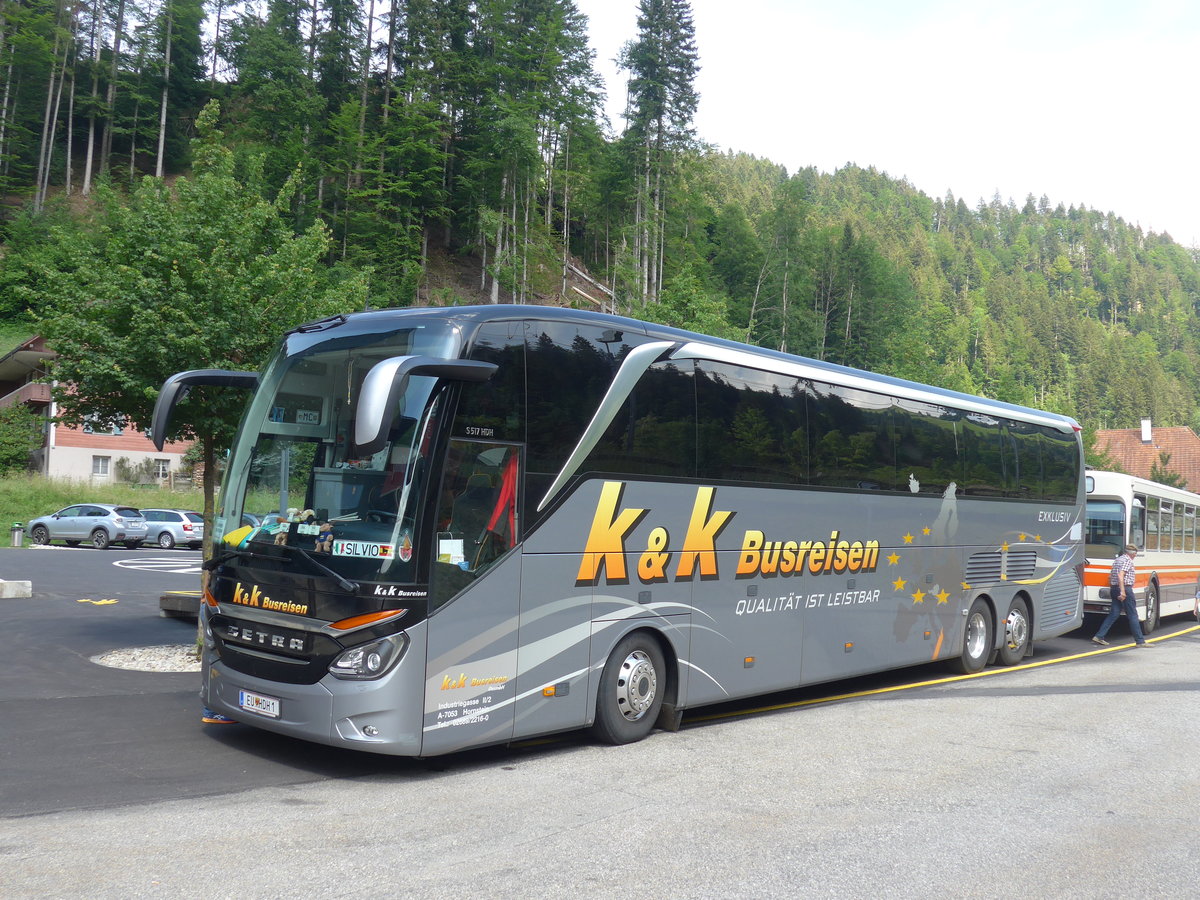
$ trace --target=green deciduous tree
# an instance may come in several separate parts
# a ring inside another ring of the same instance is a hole
[[[0,409],[0,475],[24,471],[29,468],[32,453],[42,445],[44,420],[22,404],[15,404],[10,406]]]
[[[102,423],[126,420],[147,428],[159,387],[175,371],[196,368],[258,370],[285,328],[362,306],[365,293],[362,275],[341,279],[322,262],[328,243],[328,233],[319,224],[298,235],[288,225],[289,189],[272,200],[264,194],[260,167],[237,175],[232,154],[220,144],[215,103],[201,115],[195,174],[171,187],[147,177],[127,200],[102,183],[92,215],[85,228],[56,230],[67,263],[46,277],[41,331],[59,355],[54,367],[62,421],[75,424],[90,416]],[[199,441],[205,466],[205,515],[211,518],[216,449],[229,444],[245,396],[213,389],[201,389],[176,411],[173,436]]]

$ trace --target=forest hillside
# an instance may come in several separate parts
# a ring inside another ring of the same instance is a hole
[[[133,285],[163,312],[205,299],[215,275],[180,275],[184,256],[220,256],[179,223],[164,227],[178,205],[195,204],[205,174],[225,179],[207,201],[230,208],[251,197],[271,240],[243,242],[249,257],[297,266],[325,309],[487,302],[550,303],[606,309],[1072,415],[1090,430],[1135,426],[1140,418],[1200,429],[1200,254],[1161,234],[1143,232],[1117,212],[1063,205],[1050,197],[931,197],[871,166],[789,172],[767,159],[709,147],[693,127],[700,60],[688,0],[640,0],[637,28],[622,53],[629,107],[622,123],[606,122],[583,17],[571,0],[270,0],[252,5],[198,0],[30,0],[0,7],[0,240],[0,317],[37,326],[65,295],[91,307]],[[264,270],[241,282],[243,306],[288,274]],[[127,278],[122,288],[97,284],[108,274]]]

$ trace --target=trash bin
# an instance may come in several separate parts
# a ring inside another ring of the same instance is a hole
[[[17,522],[11,526],[11,547],[19,547],[23,546],[24,527],[23,523]]]

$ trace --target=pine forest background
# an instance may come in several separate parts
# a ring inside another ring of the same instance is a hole
[[[709,147],[692,128],[700,57],[687,0],[641,0],[637,29],[621,53],[628,103],[625,122],[608,123],[587,40],[587,22],[570,0],[279,0],[248,4],[183,0],[0,0],[0,315],[8,323],[37,325],[75,258],[62,250],[96,230],[94,206],[129,203],[151,178],[165,210],[217,158],[240,192],[269,197],[273,216],[295,237],[318,235],[324,306],[355,308],[479,302],[555,303],[615,311],[1076,416],[1088,429],[1136,426],[1140,418],[1200,429],[1200,255],[1163,234],[1145,233],[1115,214],[1038,198],[931,197],[874,168],[848,164],[836,172],[788,171],[769,160]],[[221,145],[223,156],[198,151],[205,141]],[[153,303],[187,303],[188,291]],[[209,360],[188,358],[178,368],[204,367]],[[780,115],[803,115],[802,109],[780,105]]]

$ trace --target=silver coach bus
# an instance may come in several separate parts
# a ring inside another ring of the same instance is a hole
[[[365,311],[292,330],[260,374],[205,370],[180,373],[163,384],[152,428],[156,443],[167,437],[171,408],[192,384],[240,385],[254,389],[229,459],[215,520],[212,574],[202,607],[204,701],[213,709],[260,728],[330,745],[398,755],[426,756],[588,727],[608,743],[638,741],[655,726],[676,729],[685,708],[942,659],[970,673],[996,660],[1011,665],[1029,654],[1033,643],[1082,624],[1083,465],[1079,426],[1069,418],[624,318],[554,308],[494,306]],[[263,525],[243,525],[246,513],[274,513]]]

